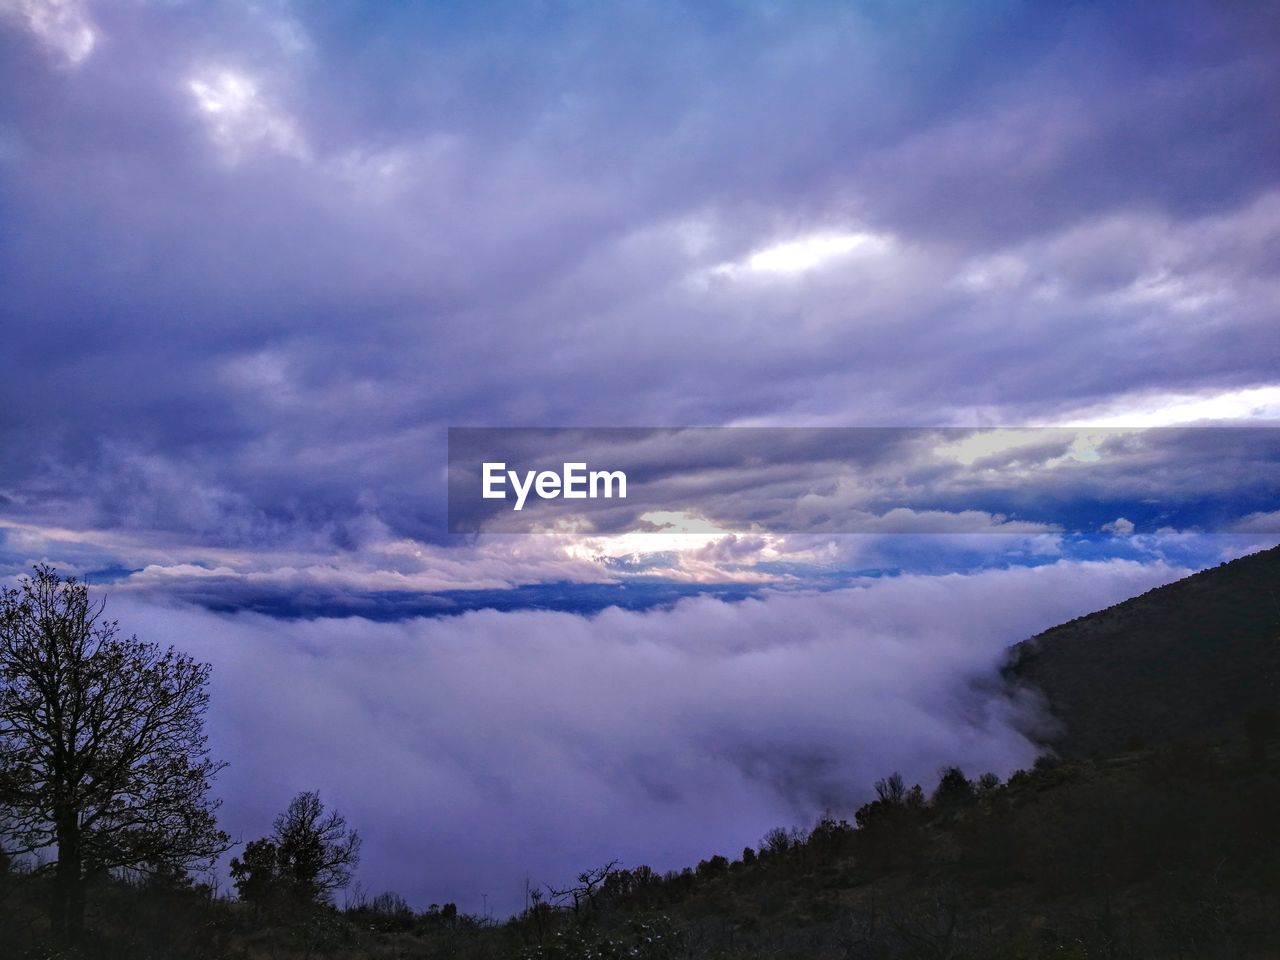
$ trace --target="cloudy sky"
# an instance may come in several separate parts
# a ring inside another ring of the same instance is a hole
[[[614,857],[667,869],[756,842],[767,828],[850,808],[892,767],[926,781],[944,761],[1006,772],[1030,760],[1034,707],[987,682],[1003,648],[1034,631],[1278,539],[1273,427],[1280,410],[1280,12],[1270,3],[517,2],[361,3],[0,0],[0,576],[11,578],[41,559],[103,585],[126,628],[188,648],[214,663],[214,742],[233,764],[219,783],[228,825],[251,838],[296,789],[320,788],[367,836],[362,883],[473,910],[517,906],[527,879],[551,881]],[[914,428],[909,457],[838,458],[779,432],[744,452],[693,457],[675,441],[630,451],[662,481],[644,534],[609,517],[568,534],[450,533],[446,500],[449,427]],[[1053,434],[1060,428],[1192,427],[1158,450],[1128,434]],[[976,495],[967,480],[982,470],[999,473],[1001,497]],[[1016,427],[974,449],[956,429]]]

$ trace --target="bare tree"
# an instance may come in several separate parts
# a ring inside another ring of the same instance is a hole
[[[317,791],[307,791],[295,796],[286,810],[274,820],[272,837],[250,844],[261,846],[260,855],[267,851],[275,857],[275,876],[284,893],[296,902],[311,903],[328,902],[334,892],[348,885],[358,864],[361,841],[357,831],[348,828],[345,818],[336,810],[327,813]],[[233,860],[233,874],[240,865]]]
[[[900,773],[894,772],[889,777],[875,781],[874,786],[878,799],[888,805],[897,808],[905,805],[907,794],[905,783]]]
[[[223,765],[210,760],[203,728],[209,667],[181,653],[119,634],[117,622],[102,619],[103,603],[91,604],[87,585],[41,564],[15,588],[0,590],[0,788],[1,830],[13,855],[55,850],[51,922],[55,935],[74,944],[82,935],[87,879],[118,868],[180,870],[208,864],[228,847],[228,838],[215,825],[216,802],[207,797],[211,779]]]
[[[591,906],[595,905],[597,895],[611,877],[619,871],[621,862],[615,859],[600,867],[581,872],[577,877],[578,885],[563,889],[547,888],[550,895],[558,903],[565,903],[571,899],[574,911],[576,914],[584,901]]]

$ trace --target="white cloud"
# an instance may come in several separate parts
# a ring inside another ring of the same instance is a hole
[[[1122,516],[1115,520],[1102,525],[1102,531],[1121,536],[1127,536],[1133,533],[1135,526],[1132,522]]]
[[[1152,392],[1124,395],[1100,405],[1068,413],[1061,418],[1066,424],[1105,427],[1123,427],[1146,428],[1218,421],[1263,421],[1280,420],[1280,385],[1264,385],[1214,392]]]
[[[73,0],[0,0],[0,13],[23,20],[28,28],[47,48],[65,61],[68,66],[78,66],[89,58],[98,42],[98,33],[83,3]]]
[[[823,268],[836,261],[853,256],[869,256],[883,254],[891,249],[892,241],[888,236],[867,231],[847,232],[819,232],[780,242],[758,249],[740,260],[719,265],[711,270],[712,275],[732,277],[747,275],[776,276],[794,276]]]
[[[1273,534],[1280,532],[1280,510],[1267,512],[1255,512],[1243,518],[1232,526],[1233,532],[1248,533]]]
[[[188,81],[187,88],[209,128],[211,136],[231,162],[236,162],[249,150],[261,147],[298,159],[308,159],[309,151],[293,119],[269,102],[260,89],[259,82],[245,73],[227,68],[216,68],[202,71]]]

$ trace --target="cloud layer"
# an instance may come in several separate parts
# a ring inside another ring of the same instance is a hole
[[[58,526],[136,530],[205,546],[348,549],[371,524],[423,541],[442,534],[444,428],[449,425],[841,424],[1042,423],[1092,410],[1113,417],[1273,390],[1280,358],[1275,247],[1280,237],[1280,29],[1261,7],[1192,2],[1046,9],[1002,2],[942,10],[918,4],[473,6],[88,3],[14,0],[0,19],[4,238],[0,245],[6,349],[0,357],[0,503],[11,517]]]
[[[120,598],[111,612],[145,638],[175,642],[215,665],[211,727],[216,749],[234,763],[220,778],[224,823],[244,840],[261,834],[295,790],[317,788],[366,835],[365,883],[397,889],[420,905],[456,899],[464,909],[517,909],[526,881],[561,883],[579,870],[616,857],[662,869],[688,865],[713,853],[735,854],[775,826],[807,823],[826,810],[846,817],[868,797],[873,780],[895,769],[929,788],[943,763],[1006,774],[1031,762],[1036,751],[1022,732],[1039,719],[1034,705],[1001,689],[992,674],[1006,646],[1058,621],[1110,604],[1182,574],[1176,567],[1113,561],[931,577],[893,577],[826,594],[775,595],[730,605],[712,598],[688,599],[669,611],[606,611],[593,618],[549,612],[476,612],[453,619],[377,624],[356,618],[287,623],[251,614],[218,614]]]

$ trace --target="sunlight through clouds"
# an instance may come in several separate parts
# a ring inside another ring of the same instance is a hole
[[[820,269],[846,257],[882,255],[891,249],[893,241],[887,236],[864,231],[850,232],[827,232],[815,233],[761,248],[739,261],[722,264],[712,269],[714,275],[732,277],[747,275],[778,276],[782,277],[795,276]]]
[[[292,118],[274,108],[262,95],[257,80],[243,73],[225,67],[201,72],[188,81],[187,88],[208,125],[211,135],[229,161],[236,162],[251,148],[264,146],[276,152],[301,160],[309,158],[309,151]]]
[[[1064,418],[1065,425],[1147,428],[1220,421],[1280,421],[1280,385],[1266,385],[1205,394],[1181,393],[1164,393],[1122,397],[1100,406],[1073,413]]]

